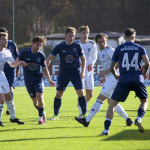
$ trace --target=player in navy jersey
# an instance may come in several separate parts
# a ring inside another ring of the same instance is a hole
[[[10,90],[12,96],[13,98],[13,88],[15,87],[14,83],[17,76],[19,75],[20,71],[19,66],[16,68],[9,67],[11,66],[6,62],[5,66],[4,67],[4,72],[9,84]],[[15,61],[18,56],[18,50],[16,45],[15,42],[14,42],[10,40],[8,40],[7,48],[9,49],[14,59],[15,59]],[[4,32],[8,33],[8,30],[5,28],[0,28],[0,32]],[[8,114],[9,116],[9,111],[7,109],[6,114]]]
[[[117,47],[114,53],[112,60],[111,66],[111,70],[115,78],[119,80],[117,85],[111,98],[112,99],[109,105],[107,112],[106,119],[104,125],[105,129],[104,130],[100,135],[108,135],[109,128],[113,117],[113,113],[116,106],[119,102],[124,102],[126,99],[130,91],[135,91],[136,95],[140,99],[141,103],[138,110],[138,115],[136,119],[135,120],[135,124],[138,128],[140,132],[144,133],[144,129],[141,122],[147,108],[148,102],[148,98],[146,88],[144,84],[143,83],[144,79],[147,75],[148,70],[149,66],[149,60],[146,51],[143,47],[139,45],[134,43],[135,39],[136,32],[133,28],[129,28],[125,30],[125,38],[126,42],[123,44]],[[119,63],[119,68],[120,76],[117,75],[115,68],[115,66],[118,61]],[[142,61],[144,61],[144,71],[142,71]]]
[[[48,57],[47,60],[47,65],[49,65],[53,58],[58,54],[59,54],[60,60],[60,70],[57,81],[57,91],[56,96],[54,100],[54,116],[49,120],[58,120],[59,118],[58,119],[59,110],[61,106],[62,97],[65,90],[69,82],[71,81],[73,85],[74,86],[78,96],[78,100],[80,107],[81,107],[83,116],[85,116],[86,112],[86,100],[84,95],[82,82],[81,79],[83,79],[85,72],[85,64],[86,62],[84,54],[83,56],[83,51],[80,46],[79,44],[78,44],[74,41],[76,32],[76,29],[72,27],[68,27],[66,30],[65,35],[65,41],[62,42],[56,46]],[[79,58],[81,59],[82,67],[81,74],[79,70],[80,69],[80,65]]]
[[[55,86],[55,84],[50,78],[50,77],[46,64],[46,58],[44,53],[40,50],[42,45],[45,43],[45,38],[40,36],[38,36],[32,39],[32,47],[30,48],[25,49],[21,51],[18,57],[18,60],[22,60],[26,62],[28,66],[23,68],[24,79],[26,87],[27,90],[32,100],[34,105],[38,111],[39,113],[39,117],[38,124],[43,125],[45,125],[44,124],[46,120],[44,109],[44,100],[43,96],[44,90],[44,77],[46,77],[49,82],[52,86]]]

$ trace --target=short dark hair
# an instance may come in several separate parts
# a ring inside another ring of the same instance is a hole
[[[76,28],[72,27],[67,27],[69,28],[66,28],[65,34],[70,33],[68,32],[72,33],[76,33]]]
[[[45,44],[46,42],[46,38],[43,36],[37,36],[32,39],[32,43],[41,42]]]
[[[130,36],[136,34],[136,33],[135,29],[131,28],[127,28],[127,30],[126,28],[124,34],[125,32],[125,36],[129,37]]]
[[[3,32],[8,33],[8,30],[6,28],[2,27],[0,28],[0,32]]]
[[[96,44],[98,40],[98,39],[104,37],[108,40],[108,36],[107,35],[103,33],[100,33],[96,35],[95,38]]]

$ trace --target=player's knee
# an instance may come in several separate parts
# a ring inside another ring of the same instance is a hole
[[[142,103],[148,103],[148,98],[144,99],[140,99]]]
[[[56,96],[56,98],[60,99],[61,98],[62,98],[64,91],[57,91]]]

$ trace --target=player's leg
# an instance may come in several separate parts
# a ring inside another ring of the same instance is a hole
[[[144,117],[148,104],[148,98],[146,88],[144,84],[142,83],[135,83],[134,90],[136,94],[136,96],[138,96],[141,102],[141,103],[138,110],[138,115],[136,119],[135,120],[135,125],[138,126],[139,130],[139,131],[143,133],[144,131],[144,129],[142,125],[142,118]]]
[[[125,119],[126,123],[127,126],[131,126],[133,123],[132,119],[128,117],[128,116],[126,112],[123,107],[119,104],[118,104],[115,109],[115,110],[119,115]],[[108,101],[109,104],[111,100],[110,98],[107,99]]]
[[[0,126],[4,126],[2,123],[1,118],[3,111],[4,104],[5,98],[3,93],[2,92],[1,87],[0,90]]]

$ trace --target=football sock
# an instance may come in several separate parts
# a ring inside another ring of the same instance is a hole
[[[122,118],[123,116],[126,121],[128,117],[128,116],[123,107],[119,104],[118,103],[115,109],[115,110]]]
[[[142,119],[145,114],[145,113],[144,109],[140,108],[138,110],[138,117],[137,118],[139,122],[142,122]]]
[[[15,119],[16,118],[15,113],[15,108],[13,100],[9,101],[6,101],[7,109],[8,109],[10,113],[10,117],[11,119]]]
[[[62,99],[56,98],[55,96],[54,103],[54,115],[58,115],[59,114],[59,110],[61,106]]]
[[[0,104],[0,120],[1,122],[1,118],[3,111],[4,104]]]
[[[111,124],[112,120],[110,119],[106,119],[104,123],[104,129],[105,127],[104,132],[105,133],[107,133],[109,130],[109,128]]]
[[[39,108],[38,106],[39,118],[39,122],[41,120],[44,113],[44,108]]]
[[[78,101],[79,105],[80,106],[82,111],[82,115],[86,114],[87,109],[87,105],[86,101],[85,96],[81,96],[83,97],[78,97]]]
[[[77,105],[79,112],[79,117],[82,116],[82,110],[79,104],[79,101]],[[89,101],[86,101],[87,104]]]
[[[99,112],[102,107],[103,103],[104,102],[98,99],[97,100],[93,105],[89,112],[88,116],[86,117],[86,121],[89,122],[90,122],[97,112]]]

